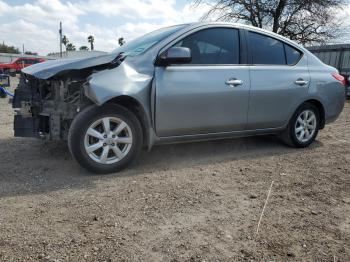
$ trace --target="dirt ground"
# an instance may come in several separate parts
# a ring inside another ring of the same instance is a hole
[[[88,174],[73,161],[64,143],[48,143],[33,139],[14,138],[12,128],[12,110],[5,100],[0,100],[0,261],[350,261],[350,104],[347,104],[339,120],[320,132],[317,142],[307,149],[298,150],[286,147],[272,136],[154,147],[151,152],[145,152],[132,167],[120,173],[102,176]],[[258,222],[271,182],[275,181],[257,234]]]

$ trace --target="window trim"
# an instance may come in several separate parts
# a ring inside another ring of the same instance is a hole
[[[187,37],[198,32],[210,29],[217,29],[221,28],[234,30],[238,30],[239,54],[239,64],[186,64],[188,63],[182,64],[173,64],[166,66],[169,67],[198,67],[219,66],[223,67],[225,66],[229,67],[236,66],[243,66],[248,64],[242,64],[242,61],[247,62],[246,40],[243,29],[230,26],[225,26],[219,25],[221,26],[214,25],[216,26],[212,26],[201,28],[203,27],[192,29],[194,30],[189,31],[168,43],[159,51],[156,59],[154,64],[156,67],[163,66],[161,62],[161,56],[167,52],[169,48],[173,47],[174,45],[182,40]]]
[[[303,51],[296,47],[282,40],[270,35],[255,31],[251,30],[245,30],[245,36],[247,44],[248,60],[248,64],[251,66],[283,66],[292,67],[297,65],[305,55]],[[283,45],[284,54],[285,58],[286,64],[254,64],[253,62],[253,58],[251,48],[249,33],[253,33],[263,35],[261,36],[269,37],[278,41],[282,43]],[[289,65],[287,62],[287,56],[285,48],[285,45],[287,45],[292,48],[295,49],[300,52],[301,55],[300,56],[298,60],[293,64]]]

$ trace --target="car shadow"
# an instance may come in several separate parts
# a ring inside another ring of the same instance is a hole
[[[256,159],[268,156],[298,153],[297,149],[287,147],[281,143],[279,139],[274,136],[254,137],[179,144],[156,146],[149,152],[142,152],[139,158],[127,169],[118,173],[101,176],[89,173],[83,169],[72,159],[67,146],[65,142],[46,142],[36,139],[12,138],[0,140],[0,197],[18,196],[29,194],[35,194],[54,191],[62,189],[80,189],[94,187],[96,180],[114,180],[120,178],[148,174],[156,175],[160,171],[181,169],[187,167],[204,167],[209,164],[245,159]],[[310,148],[298,150],[310,150],[322,146],[321,142],[316,141]]]

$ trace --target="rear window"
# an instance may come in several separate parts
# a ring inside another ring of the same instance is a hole
[[[262,35],[256,33],[250,32],[249,35],[250,48],[252,54],[253,64],[262,64],[281,65],[285,65],[286,61],[284,51],[283,43],[273,38]]]
[[[299,60],[301,56],[301,52],[290,46],[274,38],[257,33],[249,32],[249,38],[250,50],[252,57],[252,63],[258,65],[292,65],[296,64]]]

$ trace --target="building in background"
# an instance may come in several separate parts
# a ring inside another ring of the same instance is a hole
[[[0,63],[10,63],[17,59],[18,58],[42,58],[46,60],[49,60],[60,59],[60,54],[58,51],[57,53],[53,53],[46,56],[32,55],[20,54],[0,53]],[[98,51],[94,51],[66,51],[62,53],[62,58],[65,59],[72,59],[77,58],[92,57],[106,54],[108,52]]]
[[[0,63],[10,63],[17,59],[18,58],[42,58],[46,60],[50,59],[50,58],[43,56],[33,55],[19,54],[1,53],[0,54]],[[53,59],[52,57],[51,59]]]
[[[309,50],[314,54],[323,62],[338,69],[340,73],[341,74],[348,77],[350,76],[350,44],[340,44],[336,45],[332,45],[318,46],[308,47],[308,51]]]
[[[350,97],[350,85],[349,87],[350,81],[350,44],[339,44],[335,45],[330,45],[320,46],[308,47],[308,49],[314,54],[323,62],[328,65],[332,66],[338,69],[339,73],[344,76],[347,80],[346,94],[349,99]]]
[[[107,54],[107,52],[92,50],[94,51],[82,51],[78,50],[80,51],[66,51],[62,52],[62,59],[72,59],[76,58],[93,57],[102,55]],[[58,51],[57,53],[53,53],[48,55],[47,58],[56,59],[60,59],[60,54]]]

